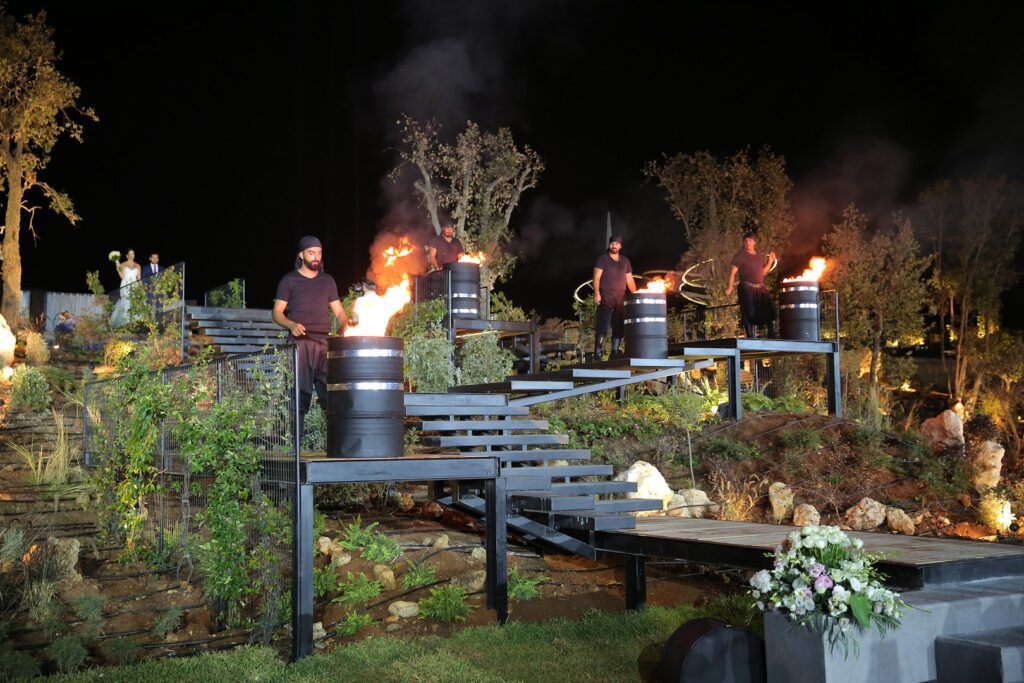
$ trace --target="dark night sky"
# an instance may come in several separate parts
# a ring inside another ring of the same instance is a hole
[[[47,179],[72,195],[84,220],[72,229],[51,214],[38,216],[39,242],[24,237],[25,287],[84,292],[84,271],[99,268],[111,288],[117,279],[105,256],[112,249],[160,250],[163,264],[186,260],[188,297],[238,276],[247,278],[250,306],[269,306],[277,279],[289,267],[299,235],[321,235],[327,268],[345,288],[365,273],[370,242],[383,221],[403,215],[395,200],[402,190],[386,181],[398,112],[437,117],[453,131],[469,117],[487,127],[506,125],[545,157],[547,169],[514,218],[523,262],[504,291],[543,314],[568,314],[573,286],[586,279],[603,242],[605,214],[610,211],[636,269],[672,268],[685,246],[659,188],[644,180],[640,167],[661,154],[707,150],[720,155],[767,145],[784,156],[797,186],[793,196],[799,231],[811,242],[850,200],[877,217],[910,203],[933,179],[993,173],[1020,178],[1024,169],[1024,48],[1018,32],[1024,10],[1012,3],[903,3],[834,5],[783,3],[667,3],[551,1],[423,2],[321,4],[9,2],[16,15],[45,8],[63,54],[62,70],[82,87],[82,102],[96,108],[101,121],[87,126],[84,145],[63,141],[56,149]]]

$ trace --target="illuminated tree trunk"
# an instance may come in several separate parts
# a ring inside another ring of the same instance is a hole
[[[11,159],[9,154],[3,154],[7,173],[8,194],[5,215],[4,236],[1,249],[3,258],[2,273],[3,284],[1,313],[12,328],[16,327],[20,311],[22,267],[20,260],[20,225],[23,189],[21,168],[19,164]]]

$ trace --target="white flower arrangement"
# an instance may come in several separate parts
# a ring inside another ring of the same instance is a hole
[[[115,263],[119,262],[121,258],[121,252],[114,250],[116,251],[111,251],[108,255],[108,260]]]
[[[808,526],[791,533],[770,557],[774,559],[773,568],[759,571],[750,580],[751,588],[749,592],[755,606],[762,612],[777,610],[787,615],[789,619],[815,632],[827,634],[831,650],[841,643],[846,656],[850,645],[857,651],[857,642],[849,638],[858,630],[866,630],[874,626],[883,637],[891,629],[898,627],[906,604],[897,593],[882,587],[882,576],[873,565],[881,557],[864,553],[861,539],[852,539],[836,526]]]

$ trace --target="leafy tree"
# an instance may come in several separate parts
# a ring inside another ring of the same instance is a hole
[[[391,178],[396,179],[408,164],[416,175],[413,185],[436,233],[440,235],[442,227],[440,215],[444,210],[451,215],[458,237],[468,251],[483,250],[488,258],[481,270],[482,283],[489,287],[509,276],[515,265],[515,256],[506,249],[513,235],[510,226],[512,215],[524,192],[534,187],[545,165],[539,154],[529,146],[517,147],[509,128],[499,128],[497,132],[482,131],[476,123],[469,121],[452,144],[441,140],[441,126],[435,121],[419,121],[405,115],[400,122],[402,140],[399,151],[402,162],[392,171]]]
[[[54,144],[64,135],[78,141],[82,139],[81,119],[98,120],[93,110],[78,106],[80,88],[57,70],[58,55],[53,38],[53,30],[47,25],[44,12],[28,16],[20,22],[6,12],[6,8],[0,3],[0,177],[7,190],[2,248],[3,264],[3,302],[0,312],[11,323],[17,320],[21,294],[20,230],[23,210],[29,214],[28,230],[35,237],[33,218],[40,207],[26,203],[29,192],[37,187],[47,199],[51,208],[74,224],[79,218],[69,197],[43,181],[38,174],[47,167]]]
[[[743,235],[747,230],[757,233],[759,254],[774,251],[782,255],[794,223],[787,195],[793,183],[786,173],[784,158],[764,148],[751,160],[748,150],[742,150],[723,160],[717,159],[707,151],[669,156],[648,163],[644,169],[646,175],[655,179],[667,191],[667,200],[674,214],[682,224],[688,247],[687,262],[707,264],[701,269],[710,306],[734,303],[725,291],[732,256],[741,248]]]
[[[1019,277],[1014,258],[1022,235],[1022,183],[1001,178],[986,178],[939,182],[924,192],[919,201],[921,217],[917,221],[934,260],[934,280],[938,295],[935,309],[940,323],[941,356],[951,397],[964,399],[969,409],[975,403],[982,377],[971,369],[981,356],[991,353],[990,335],[999,328],[1001,297]],[[948,365],[946,350],[952,347],[953,366]]]
[[[842,220],[825,238],[825,252],[831,259],[829,268],[825,272],[824,279],[838,290],[843,314],[841,322],[843,334],[848,342],[871,349],[869,378],[872,385],[878,385],[882,347],[887,343],[919,332],[923,326],[923,313],[929,301],[929,292],[924,278],[932,259],[920,255],[920,247],[914,236],[909,219],[900,214],[893,215],[892,225],[876,228],[870,226],[867,217],[851,204],[844,212]]]

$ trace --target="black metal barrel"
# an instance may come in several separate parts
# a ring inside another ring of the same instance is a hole
[[[382,337],[353,336],[349,337],[331,337],[328,341],[328,357],[327,456],[332,457],[398,457],[404,454],[403,421],[405,412],[403,368],[404,346],[401,337]]]
[[[627,354],[632,358],[664,359],[668,356],[666,294],[662,292],[636,292],[626,294],[624,309],[624,332]]]
[[[479,299],[480,281],[480,267],[478,263],[464,262],[452,262],[443,267],[450,272],[451,316],[457,319],[480,319],[480,303]]]
[[[810,280],[784,281],[780,288],[780,331],[782,339],[820,341],[819,282]]]

